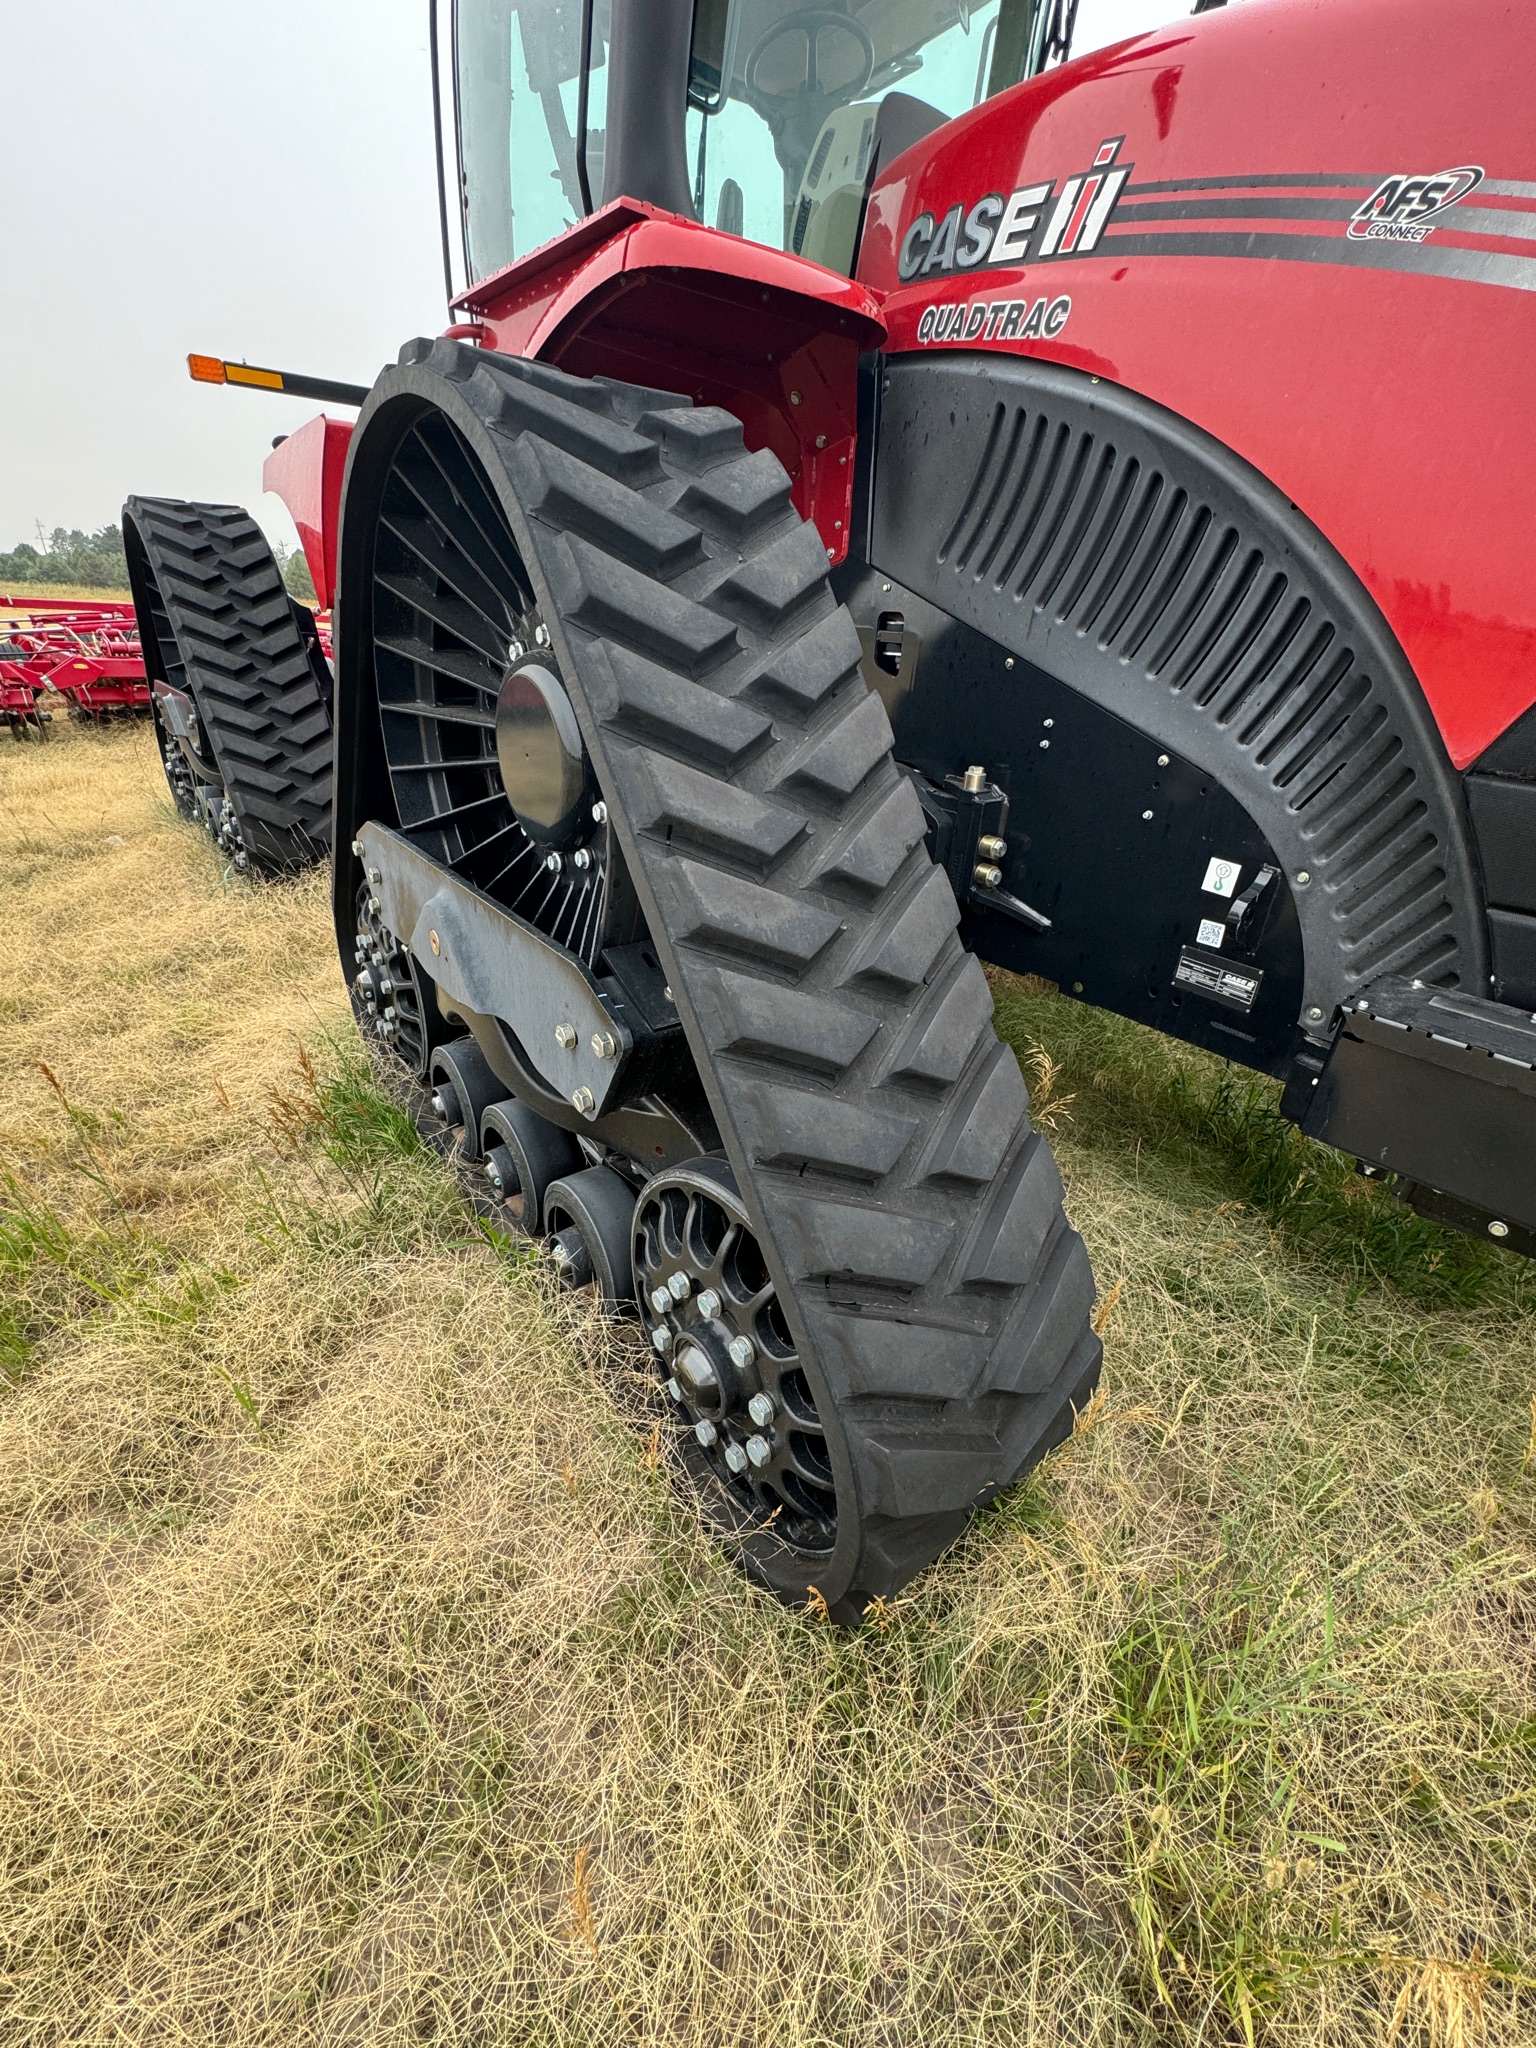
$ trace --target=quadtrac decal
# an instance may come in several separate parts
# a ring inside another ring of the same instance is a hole
[[[1072,305],[1071,297],[1064,295],[1051,298],[963,301],[925,308],[917,327],[917,339],[921,344],[985,340],[1056,339],[1067,325]]]
[[[1371,195],[1355,212],[1345,232],[1352,239],[1390,240],[1420,243],[1433,232],[1434,218],[1466,196],[1481,183],[1485,174],[1480,166],[1465,166],[1432,175],[1394,174],[1382,180]]]
[[[1019,188],[1008,195],[990,192],[967,206],[957,203],[938,221],[932,213],[921,213],[905,230],[898,256],[898,274],[903,283],[985,267],[1018,267],[1028,262],[1087,253],[1096,247],[1134,165],[1116,162],[1125,137],[1107,138],[1099,147],[1090,170],[1067,178],[1058,193],[1052,180]]]

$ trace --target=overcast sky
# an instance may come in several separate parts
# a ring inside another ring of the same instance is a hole
[[[0,31],[0,552],[35,537],[34,525],[90,528],[115,519],[129,490],[247,505],[275,538],[294,540],[284,507],[260,491],[260,465],[272,438],[314,414],[314,403],[190,383],[184,357],[192,350],[367,384],[407,338],[445,325],[432,146],[425,0],[106,0],[3,0]]]

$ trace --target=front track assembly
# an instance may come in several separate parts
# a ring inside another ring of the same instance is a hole
[[[350,974],[359,974],[362,905],[432,991],[433,1063],[448,1059],[466,1143],[577,1277],[637,1302],[699,1496],[755,1578],[789,1600],[815,1587],[842,1621],[896,1590],[961,1531],[970,1513],[1066,1435],[1099,1370],[1090,1270],[1011,1051],[996,1040],[981,966],[961,948],[953,890],[928,855],[923,814],[860,669],[857,632],[831,595],[821,540],[795,513],[783,468],[720,409],[444,342],[416,342],[378,382],[352,442],[343,543],[337,735],[336,926]]]

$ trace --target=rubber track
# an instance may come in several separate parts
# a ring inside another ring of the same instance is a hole
[[[970,1512],[1065,1437],[1098,1375],[1101,1347],[1089,1324],[1094,1288],[1086,1249],[1063,1215],[1062,1185],[1046,1139],[1032,1129],[1019,1064],[993,1031],[991,997],[979,962],[961,948],[953,889],[928,857],[921,806],[894,758],[885,711],[862,677],[856,629],[832,595],[819,534],[794,511],[786,472],[769,452],[747,453],[739,421],[720,409],[442,342],[415,342],[400,360],[453,381],[489,437],[526,516],[563,672],[575,680],[587,738],[733,1164],[802,1349],[833,1399],[851,1459],[864,1543],[826,1594],[844,1620],[904,1582],[956,1536]]]
[[[127,499],[123,515],[136,529],[191,690],[254,866],[269,873],[306,866],[323,857],[329,844],[332,791],[331,715],[271,548],[254,520],[242,508],[135,497]]]

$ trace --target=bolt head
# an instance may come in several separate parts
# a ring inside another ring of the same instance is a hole
[[[1038,744],[1040,750],[1048,750],[1051,742],[1047,739],[1041,739]]]
[[[673,1340],[671,1331],[664,1326],[653,1330],[651,1340],[654,1348],[658,1354],[665,1354],[670,1347]]]
[[[688,1275],[680,1270],[668,1277],[666,1285],[671,1298],[676,1301],[681,1301],[687,1298],[691,1291],[691,1282]]]
[[[755,1347],[751,1339],[744,1335],[738,1335],[731,1342],[728,1348],[729,1356],[737,1367],[744,1370],[751,1365],[756,1355]]]
[[[562,1022],[556,1026],[554,1034],[557,1045],[566,1050],[574,1050],[578,1041],[578,1034],[575,1027],[569,1023]]]
[[[683,1400],[681,1387],[675,1378],[669,1378],[665,1384],[665,1391],[674,1402],[681,1404]]]
[[[772,1398],[764,1392],[759,1392],[752,1397],[748,1404],[748,1413],[752,1421],[760,1427],[766,1428],[773,1420],[775,1409]]]
[[[612,1060],[617,1056],[618,1044],[613,1034],[608,1032],[593,1033],[590,1041],[592,1053],[601,1060]]]
[[[721,1298],[714,1289],[706,1289],[697,1297],[697,1305],[700,1315],[707,1320],[712,1320],[719,1315],[721,1307]]]
[[[450,1113],[442,1089],[432,1091],[431,1106],[434,1114],[445,1121],[449,1121]]]
[[[1167,767],[1170,763],[1170,756],[1165,753],[1157,756],[1157,765],[1160,767]]]
[[[718,1431],[714,1423],[707,1418],[702,1418],[695,1424],[694,1433],[699,1443],[706,1448],[711,1446],[718,1440]]]
[[[747,1455],[740,1445],[731,1441],[725,1446],[724,1455],[726,1464],[733,1473],[741,1473],[747,1465]]]
[[[584,846],[575,850],[572,855],[572,864],[575,869],[584,873],[591,867],[591,854]]]
[[[370,867],[367,871],[367,880],[376,886],[382,882],[382,874],[380,869],[376,867]]]
[[[606,824],[608,813],[606,802],[598,801],[593,804],[591,814],[592,822],[597,825]]]
[[[1501,1220],[1491,1220],[1488,1226],[1489,1235],[1499,1239],[1507,1238],[1509,1234],[1509,1225]]]
[[[669,1291],[665,1286],[660,1286],[651,1291],[650,1302],[653,1309],[658,1315],[667,1313],[671,1309],[672,1301]]]
[[[1155,815],[1152,809],[1143,810],[1142,817],[1143,821],[1151,821]]]
[[[574,1091],[571,1098],[573,1106],[584,1115],[591,1115],[595,1109],[595,1098],[592,1091],[584,1086]]]
[[[547,854],[544,865],[547,871],[553,874],[557,874],[561,872],[563,865],[563,858],[557,850],[552,850]]]
[[[772,1449],[767,1439],[760,1435],[754,1435],[748,1439],[745,1448],[747,1457],[754,1466],[760,1469],[770,1461],[772,1454]]]
[[[1304,869],[1297,872],[1295,879],[1298,886],[1307,886],[1310,882],[1312,878],[1309,870]]]
[[[1308,1007],[1307,1016],[1309,1021],[1316,1022],[1322,1022],[1324,1014],[1323,1010],[1320,1006],[1315,1005]]]

